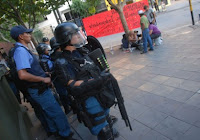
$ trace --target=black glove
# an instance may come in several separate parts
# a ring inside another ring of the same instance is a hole
[[[95,93],[93,94],[97,93],[94,91],[99,91],[100,87],[101,89],[104,82],[102,77],[100,76],[97,78],[93,79],[86,81],[85,81],[78,86],[71,85],[71,92],[73,96],[80,96],[80,97],[85,95],[86,92],[86,94],[89,93]],[[90,92],[93,91],[95,92]]]
[[[108,69],[105,70],[100,73],[100,77],[102,78],[103,82],[106,82],[110,80],[110,78],[111,74],[106,70]]]

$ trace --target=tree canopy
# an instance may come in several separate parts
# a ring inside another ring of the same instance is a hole
[[[43,20],[44,16],[50,13],[52,9],[55,9],[62,5],[67,1],[63,0],[19,0],[11,0],[13,1],[5,0],[1,0],[0,3],[0,33],[6,36],[7,33],[13,25],[22,25],[28,28],[34,28],[37,23]],[[3,39],[1,35],[0,34],[0,38]],[[53,8],[52,6],[53,4]]]
[[[100,4],[100,0],[87,0],[83,2],[82,0],[72,0],[72,5],[71,5],[73,12],[77,13],[78,14],[82,17],[86,17],[92,15],[94,15],[96,13],[96,9],[99,4]]]

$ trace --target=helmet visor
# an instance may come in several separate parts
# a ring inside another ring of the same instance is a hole
[[[51,51],[52,49],[50,45],[48,45],[46,49],[46,50]]]
[[[86,44],[86,40],[83,35],[82,35],[80,31],[76,31],[78,32],[73,33],[71,37],[71,42],[70,43],[77,48],[81,48],[82,47]]]
[[[51,45],[48,45],[45,50],[46,52],[47,50],[48,55],[52,54],[53,52],[51,47],[49,46]]]

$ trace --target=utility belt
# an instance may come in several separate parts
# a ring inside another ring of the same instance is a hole
[[[42,82],[36,82],[38,83],[33,83],[29,84],[28,88],[37,89],[38,89],[38,94],[40,94],[44,93],[45,90],[48,89],[48,85]]]

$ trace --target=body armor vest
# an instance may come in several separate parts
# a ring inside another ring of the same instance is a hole
[[[72,64],[73,65],[76,72],[76,80],[89,80],[89,79],[98,77],[100,73],[100,69],[95,64],[89,57],[88,55],[84,55],[83,57],[72,57],[68,55],[64,58],[67,58],[68,62]]]

